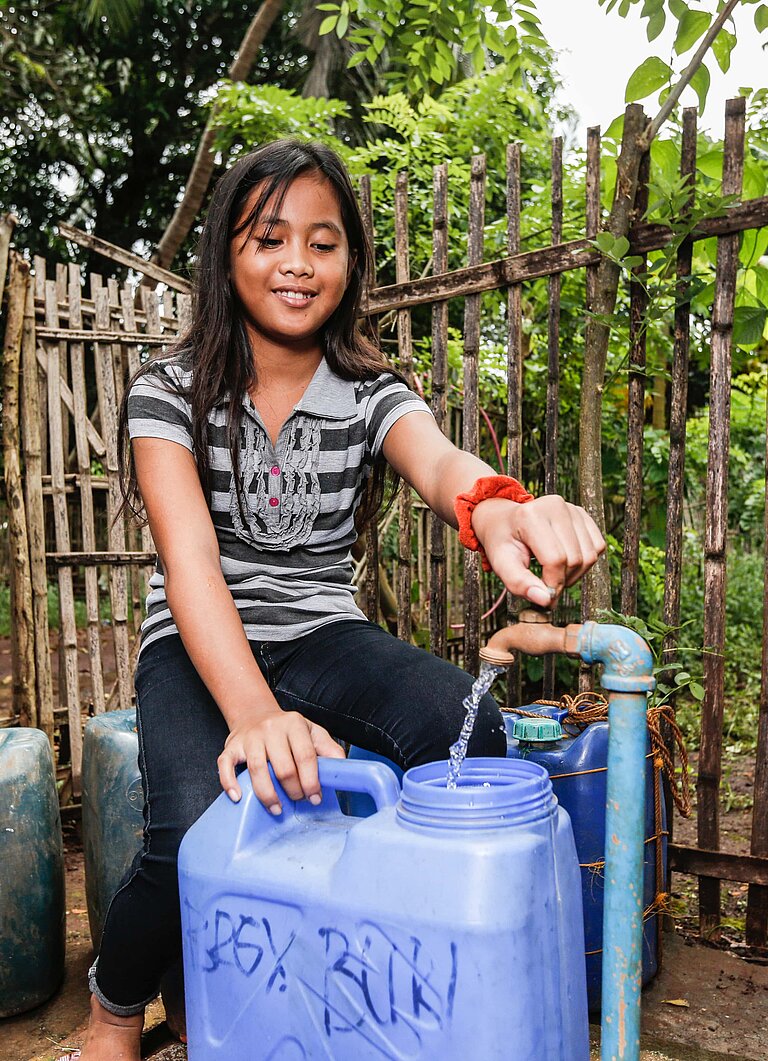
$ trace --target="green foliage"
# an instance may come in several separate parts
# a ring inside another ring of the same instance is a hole
[[[349,114],[349,108],[344,101],[301,97],[294,92],[271,85],[254,85],[226,82],[217,95],[217,148],[227,152],[234,144],[253,147],[270,140],[288,136],[303,139],[319,140],[331,144],[342,153],[348,153],[335,135],[334,121]]]
[[[372,6],[367,0],[341,0],[319,4],[319,11],[328,12],[320,27],[321,35],[333,33],[339,38],[346,37],[355,48],[349,60],[350,68],[366,63],[375,68],[384,59],[386,66],[385,77],[391,89],[413,95],[431,92],[464,77],[463,62],[468,59],[476,74],[497,62],[505,63],[514,82],[521,83],[532,62],[543,69],[548,48],[535,7],[535,0],[493,0],[480,6],[472,0],[455,0],[450,5],[438,0],[386,0]]]

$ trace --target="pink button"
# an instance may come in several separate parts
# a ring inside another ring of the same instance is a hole
[[[279,504],[279,499],[275,497],[271,497],[270,499],[269,497],[269,505],[272,507],[277,507]]]
[[[270,469],[270,474],[274,476],[276,476],[280,474],[280,468],[276,465]]]

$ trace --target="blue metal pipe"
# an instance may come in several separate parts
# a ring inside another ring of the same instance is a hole
[[[602,974],[601,1061],[638,1061],[640,1046],[640,1005],[642,950],[642,910],[647,694],[655,687],[652,656],[643,638],[625,627],[584,622],[578,635],[578,653],[587,664],[603,664],[602,686],[608,691],[609,715]]]

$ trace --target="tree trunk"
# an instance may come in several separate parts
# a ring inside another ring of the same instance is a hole
[[[620,271],[614,262],[604,257],[597,268],[592,315],[587,319],[580,419],[579,471],[581,503],[604,533],[605,521],[602,488],[601,427],[602,398],[610,330],[609,321],[615,307]],[[707,31],[687,67],[652,121],[648,122],[639,104],[630,104],[626,109],[621,151],[618,161],[615,196],[607,228],[615,237],[628,236],[641,158],[673,110],[683,91],[699,68],[705,55],[739,0],[727,0]],[[583,579],[585,611],[592,618],[597,611],[611,607],[610,579],[607,556],[603,556]]]
[[[597,267],[592,310],[586,324],[584,364],[581,395],[579,457],[580,502],[605,534],[605,521],[602,482],[602,454],[601,445],[602,399],[610,331],[609,320],[615,308],[620,269],[611,259],[603,258]],[[645,148],[641,142],[641,135],[646,130],[647,119],[642,107],[631,103],[626,109],[621,150],[618,161],[615,196],[607,228],[616,238],[628,235],[637,185],[640,162]],[[599,610],[611,607],[610,577],[607,558],[603,556],[585,578],[584,586],[590,618]]]
[[[155,264],[168,268],[195,221],[202,204],[209,185],[215,162],[214,150],[216,109],[215,104],[203,132],[182,198],[151,259]],[[234,81],[244,81],[249,75],[265,37],[283,7],[285,0],[264,0],[251,22],[236,56],[228,71],[229,78]]]
[[[327,34],[318,38],[311,68],[302,90],[302,98],[328,98],[330,94],[330,77],[336,66],[338,49],[334,46],[338,41],[334,34]]]
[[[307,3],[297,26],[298,35],[304,47],[313,54],[314,58],[302,89],[302,98],[329,98],[331,94],[331,79],[336,70],[344,62],[344,45],[334,32],[320,36],[319,28],[328,12],[319,10],[317,4]]]
[[[1,304],[5,287],[5,283],[10,246],[14,229],[18,219],[11,213],[0,214],[0,304]]]

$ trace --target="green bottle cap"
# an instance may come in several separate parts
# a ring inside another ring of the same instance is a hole
[[[513,729],[513,737],[523,743],[539,743],[554,742],[562,739],[563,733],[560,723],[556,719],[543,718],[539,719],[529,718],[520,718],[515,721]]]

